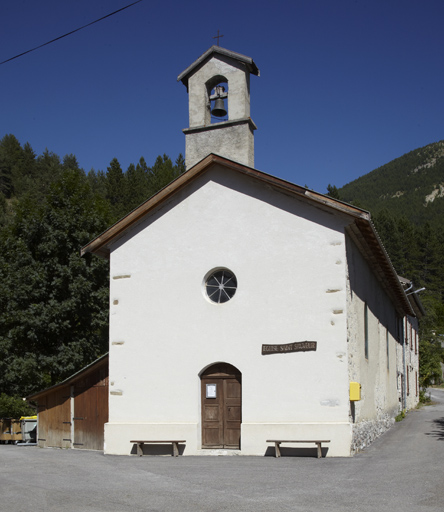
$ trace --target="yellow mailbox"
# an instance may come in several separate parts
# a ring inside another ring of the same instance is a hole
[[[361,386],[359,383],[355,382],[350,382],[350,401],[357,401],[361,400]]]

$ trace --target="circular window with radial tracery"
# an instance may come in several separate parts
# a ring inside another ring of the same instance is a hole
[[[211,273],[208,277],[205,283],[206,291],[208,298],[213,302],[218,303],[224,303],[230,300],[236,292],[237,286],[237,281],[235,275],[230,271],[225,269],[221,269]]]

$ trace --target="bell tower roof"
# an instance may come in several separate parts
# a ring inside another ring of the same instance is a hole
[[[239,62],[246,66],[249,73],[259,76],[260,73],[258,68],[252,58],[233,51],[228,50],[219,46],[213,45],[179,75],[176,81],[181,81],[188,88],[188,79],[198,67],[202,65],[213,56],[220,55]]]

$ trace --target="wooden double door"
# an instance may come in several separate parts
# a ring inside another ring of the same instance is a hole
[[[76,388],[74,399],[74,415],[73,419],[74,425],[74,434],[73,447],[79,449],[104,450],[104,425],[108,420],[108,386],[102,385],[97,385],[86,388]]]
[[[236,368],[228,364],[216,364],[207,369],[201,377],[202,423],[202,448],[217,448],[240,449],[240,439],[242,411],[241,406],[241,374]]]

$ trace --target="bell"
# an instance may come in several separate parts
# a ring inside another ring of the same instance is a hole
[[[224,100],[221,98],[217,98],[215,101],[214,107],[212,111],[211,112],[212,115],[216,117],[223,117],[227,115],[227,111],[225,109]]]

